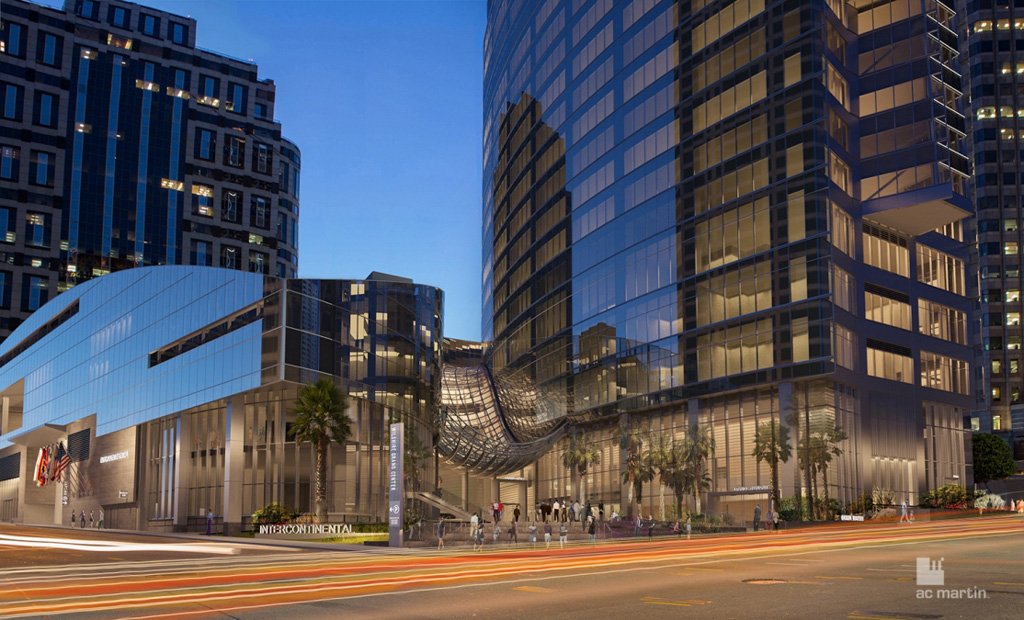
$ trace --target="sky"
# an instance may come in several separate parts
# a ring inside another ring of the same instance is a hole
[[[298,145],[302,154],[299,248],[299,276],[306,278],[363,278],[374,270],[402,276],[445,290],[445,336],[474,340],[480,337],[481,283],[482,56],[486,14],[486,0],[441,1],[245,0],[143,0],[140,4],[197,19],[197,47],[258,63],[260,79],[271,78],[276,84],[275,118],[281,122],[283,135]],[[38,3],[61,7],[63,0],[47,0]]]

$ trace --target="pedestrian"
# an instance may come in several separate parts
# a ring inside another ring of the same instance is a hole
[[[478,513],[474,512],[471,517],[470,522],[470,536],[471,540],[475,540],[476,536],[476,532],[479,524],[479,520]]]
[[[497,523],[498,519],[498,501],[492,501],[490,509],[492,517],[492,522]]]
[[[517,522],[519,521],[521,514],[520,508],[518,504],[517,504],[515,508],[513,513],[514,521]]]
[[[758,531],[761,520],[762,514],[762,510],[759,504],[754,508],[754,532]]]
[[[517,546],[518,542],[517,521],[513,520],[509,527],[509,546]]]
[[[80,528],[84,528],[85,526],[85,515],[84,510],[81,510],[79,516],[79,520]]]
[[[484,534],[483,527],[477,528],[476,534],[474,539],[474,550],[478,550],[482,551],[483,546],[484,542]]]
[[[638,514],[634,522],[634,537],[638,537],[642,527],[642,517]]]
[[[501,533],[501,527],[499,523],[496,523],[494,528],[493,535],[494,544],[497,545],[500,539]]]
[[[206,535],[208,536],[212,535],[213,518],[212,509],[207,509],[207,522]]]
[[[90,509],[89,518],[89,528],[91,529],[95,528],[94,515],[94,511]]]
[[[611,517],[612,522],[618,522],[620,518],[616,510],[613,510]]]
[[[529,541],[535,548],[537,537],[537,527],[535,521],[530,524],[528,529],[529,533]]]
[[[76,515],[75,511],[72,508],[71,515],[71,528],[75,527]]]
[[[908,503],[905,498],[902,503],[901,515],[900,522],[909,522],[908,513]]]
[[[502,520],[504,511],[504,505],[499,500],[498,507],[498,511],[497,520],[500,521]]]
[[[595,519],[591,516],[588,520],[588,529],[590,544],[595,545],[596,543],[596,523]]]
[[[691,528],[692,530],[691,520],[690,516],[688,516],[685,527],[687,535],[688,540],[690,539],[691,535]]]
[[[677,538],[681,538],[681,533],[682,533],[679,526],[679,521],[677,520],[678,521],[674,522],[673,528],[673,532],[677,534]]]
[[[544,538],[546,545],[546,549],[549,549],[551,540],[552,532],[552,527],[549,521],[544,521]]]
[[[559,521],[560,517],[560,511],[561,507],[559,502],[556,498],[552,506],[554,518],[555,521]]]
[[[780,520],[780,516],[777,510],[772,510],[772,522],[774,531],[778,531]]]
[[[599,520],[603,521],[604,519],[605,508],[602,500],[598,503]]]
[[[559,527],[559,538],[560,548],[564,548],[564,545],[567,541],[568,527],[566,523],[562,522]]]
[[[104,512],[102,508],[101,508],[99,512],[98,528],[100,529],[104,529]]]
[[[562,517],[562,521],[564,522],[568,521],[568,499],[562,505],[562,511],[561,515]]]
[[[652,514],[649,517],[649,525],[648,532],[649,540],[653,540],[653,533],[656,523]]]
[[[444,540],[445,529],[444,520],[442,516],[437,523],[437,527],[438,549],[444,548]]]

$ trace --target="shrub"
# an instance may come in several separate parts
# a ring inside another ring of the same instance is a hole
[[[778,510],[780,516],[780,520],[785,521],[800,521],[800,510],[795,498],[791,497],[787,497],[781,499],[781,505]]]
[[[979,497],[975,500],[974,507],[980,509],[1005,509],[1006,503],[1001,496],[989,493],[991,494],[986,494]]]
[[[968,491],[959,485],[951,484],[923,493],[919,501],[919,506],[925,508],[937,508],[960,509],[972,506],[978,494]]]
[[[252,521],[253,525],[271,525],[288,523],[298,516],[298,513],[283,506],[282,504],[274,502],[266,505],[252,514]]]
[[[851,503],[849,509],[851,514],[861,514],[869,512],[874,509],[874,505],[873,496],[865,491],[855,500]]]
[[[878,510],[871,515],[869,519],[893,519],[897,517],[897,512],[895,508],[885,508]]]
[[[895,502],[895,496],[892,491],[884,490],[875,487],[872,491],[873,506],[892,506]]]

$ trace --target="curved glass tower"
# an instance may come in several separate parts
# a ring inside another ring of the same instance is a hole
[[[601,446],[602,462],[587,473],[592,498],[631,512],[629,491],[619,478],[630,442],[611,440],[636,426],[682,441],[694,425],[709,432],[716,446],[709,463],[711,511],[747,514],[766,499],[769,469],[751,455],[757,426],[773,420],[790,426],[795,446],[840,425],[849,438],[842,442],[843,457],[829,470],[827,494],[844,502],[876,487],[906,498],[964,476],[963,415],[975,405],[969,382],[968,315],[971,309],[962,220],[974,213],[967,190],[956,13],[951,4],[931,0],[780,2],[765,1],[548,0],[542,3],[489,1],[484,65],[483,336],[494,340],[492,363],[525,372],[548,397],[540,419],[567,419],[592,431]],[[537,464],[537,498],[574,498],[579,491],[556,450]],[[793,458],[782,470],[783,495],[827,493]]]

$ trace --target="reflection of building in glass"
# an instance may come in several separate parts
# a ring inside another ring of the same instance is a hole
[[[874,487],[913,501],[920,492],[964,477],[963,416],[973,408],[967,323],[973,292],[965,267],[971,234],[961,223],[971,215],[955,12],[941,2],[836,0],[771,7],[761,0],[670,2],[553,1],[533,3],[490,2],[485,50],[483,337],[494,341],[494,365],[531,375],[539,392],[565,393],[557,417],[585,424],[600,440],[602,462],[588,472],[588,490],[623,513],[629,491],[620,480],[627,449],[612,438],[632,420],[647,422],[655,432],[682,439],[692,423],[709,429],[717,445],[711,464],[710,510],[748,515],[764,497],[770,468],[752,457],[755,428],[773,418],[791,426],[795,441],[840,424],[849,435],[829,472],[830,496],[845,502]],[[555,449],[537,463],[530,503],[579,493]],[[810,493],[794,458],[782,468],[783,494]],[[554,207],[556,229],[539,224]],[[547,251],[551,233],[566,235]]]
[[[999,3],[968,3],[967,40],[970,47],[969,72],[971,79],[971,120],[974,148],[981,300],[983,305],[981,323],[988,409],[973,420],[975,430],[996,432],[1010,439],[1018,459],[1024,459],[1024,369],[1022,365],[1021,345],[1024,333],[1021,321],[1021,232],[1024,219],[1021,209],[1024,190],[1019,168],[1020,153],[1024,150],[1024,91],[1021,87],[1021,76],[1024,66],[1019,54],[1012,51],[1024,35],[1024,22],[1010,8]]]
[[[300,159],[298,147],[281,137],[281,125],[274,121],[275,84],[259,77],[256,64],[195,48],[197,23],[193,19],[118,0],[65,2],[63,10],[16,0],[3,0],[0,51],[0,129],[0,340],[30,314],[60,292],[96,276],[138,266],[176,264],[213,266],[283,277],[296,276]]]
[[[430,446],[432,419],[439,405],[443,294],[439,289],[376,273],[365,280],[316,280],[282,279],[213,268],[164,266],[119,272],[78,285],[34,313],[0,348],[0,400],[3,416],[0,432],[0,519],[35,523],[62,523],[70,509],[106,509],[108,526],[135,529],[174,530],[205,526],[204,511],[212,509],[231,532],[248,523],[250,513],[274,500],[299,511],[310,512],[314,447],[296,444],[290,432],[293,402],[302,384],[326,375],[350,396],[351,437],[347,445],[330,447],[328,505],[333,519],[382,521],[386,510],[388,423],[404,421]],[[37,487],[30,479],[39,447],[64,440],[74,460],[62,484]]]

